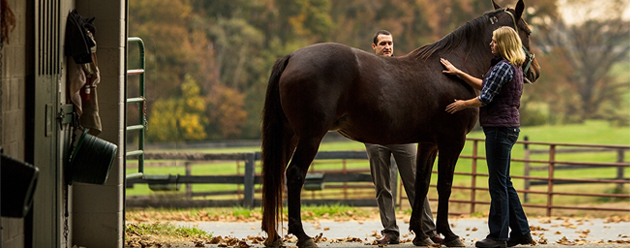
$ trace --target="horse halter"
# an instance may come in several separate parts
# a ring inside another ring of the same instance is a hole
[[[523,45],[522,46],[522,47],[526,55],[526,57],[528,60],[528,61],[524,69],[523,70],[523,74],[525,74],[526,75],[534,58],[535,58],[535,54],[530,53],[528,49]],[[514,30],[518,32],[518,28],[516,19],[514,15],[506,9],[503,11],[510,15],[513,21],[514,25]]]

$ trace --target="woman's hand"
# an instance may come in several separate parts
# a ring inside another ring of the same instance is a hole
[[[468,108],[478,108],[482,106],[482,102],[477,98],[473,98],[469,100],[461,100],[455,99],[453,103],[449,104],[446,108],[446,112],[453,114],[461,110]]]
[[[446,69],[442,71],[443,73],[448,74],[454,75],[458,77],[471,86],[475,89],[480,90],[482,89],[482,79],[470,76],[470,75],[460,70],[447,60],[443,58],[440,58],[440,61]]]
[[[457,75],[459,74],[459,69],[458,69],[447,60],[443,58],[440,58],[440,62],[443,64],[446,69],[441,72],[448,74]]]
[[[453,114],[456,112],[466,108],[465,105],[465,101],[463,100],[459,100],[455,99],[455,102],[454,102],[450,104],[446,107],[446,112]]]

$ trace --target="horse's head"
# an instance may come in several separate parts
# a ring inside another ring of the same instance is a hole
[[[522,19],[522,15],[525,8],[524,5],[523,0],[519,0],[515,8],[516,9],[505,9],[502,11],[494,12],[497,14],[490,17],[492,24],[497,23],[502,26],[513,26],[518,33],[521,39],[526,56],[525,62],[522,66],[525,82],[532,83],[536,81],[540,74],[540,67],[533,53],[530,53],[530,37],[531,31],[526,22]],[[492,0],[495,10],[501,9],[501,7]]]

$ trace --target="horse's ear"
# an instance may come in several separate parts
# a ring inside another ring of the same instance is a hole
[[[519,0],[517,4],[515,9],[516,15],[516,20],[517,20],[521,19],[522,14],[524,10],[524,4],[523,0]]]
[[[494,1],[496,0],[492,0],[493,5],[495,10],[497,9],[501,9],[501,7]]]

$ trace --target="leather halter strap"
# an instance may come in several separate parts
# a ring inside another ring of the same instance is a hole
[[[523,70],[524,75],[525,73],[526,75],[528,71],[532,62],[535,57],[535,54],[530,53],[528,49],[526,47],[522,46],[523,49],[526,54],[526,56],[528,59],[529,60]],[[518,27],[516,19],[514,15],[506,9],[503,11],[505,12],[511,16],[514,24],[514,30],[518,32]]]

